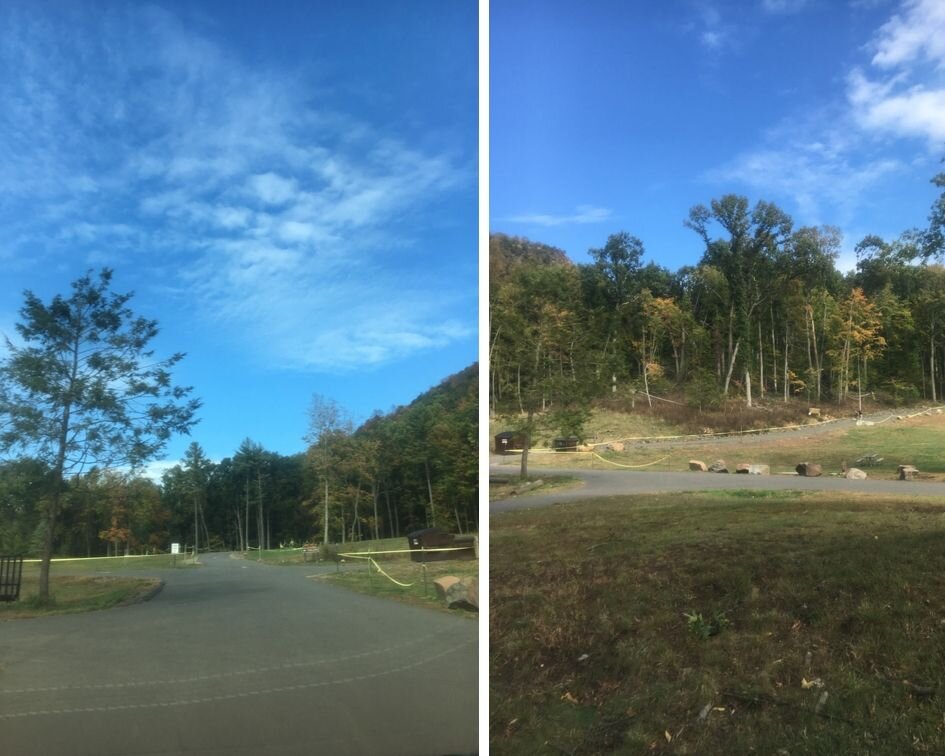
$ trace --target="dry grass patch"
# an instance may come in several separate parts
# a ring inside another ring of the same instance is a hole
[[[498,754],[674,752],[692,754],[770,753],[941,753],[945,746],[945,505],[890,498],[844,497],[798,492],[717,493],[642,496],[493,515],[490,556],[490,724],[491,752]]]

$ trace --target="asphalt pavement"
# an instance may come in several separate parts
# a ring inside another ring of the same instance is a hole
[[[728,489],[757,490],[817,490],[935,497],[945,500],[945,483],[925,481],[868,480],[849,480],[839,477],[825,476],[810,478],[793,475],[754,475],[687,472],[658,472],[615,470],[585,470],[574,468],[535,467],[530,471],[532,476],[563,475],[581,479],[582,486],[556,492],[530,494],[490,502],[490,514],[507,511],[610,496],[624,496],[637,494]],[[508,474],[517,472],[517,465],[493,465],[489,468],[492,474]]]
[[[201,557],[204,567],[145,572],[165,580],[164,589],[148,602],[98,612],[0,622],[0,754],[22,756],[141,754],[360,754],[373,756],[472,753],[477,750],[477,621],[355,593],[306,577],[319,571],[319,567],[275,567],[219,554]]]

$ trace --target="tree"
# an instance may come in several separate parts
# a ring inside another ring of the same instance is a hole
[[[338,465],[342,448],[352,431],[352,423],[346,412],[336,401],[315,393],[309,411],[309,431],[304,438],[310,443],[309,458],[313,467],[321,479],[324,493],[323,528],[323,544],[329,544],[329,480]],[[312,500],[317,500],[317,494]]]
[[[158,333],[157,321],[135,316],[127,305],[133,293],[117,294],[110,291],[112,272],[104,268],[94,280],[91,272],[74,282],[69,298],[58,295],[47,305],[29,290],[16,327],[23,346],[7,341],[8,354],[0,369],[0,451],[20,450],[50,467],[50,492],[46,501],[41,555],[40,600],[49,600],[49,571],[65,479],[91,466],[138,466],[157,455],[174,433],[189,433],[201,402],[189,397],[192,388],[172,385],[170,369],[185,356],[179,353],[158,360],[147,346]]]
[[[924,257],[935,257],[941,260],[945,255],[945,172],[941,172],[932,178],[931,182],[939,189],[943,190],[933,205],[929,217],[929,227],[923,236],[922,244]]]
[[[196,561],[199,551],[199,532],[198,515],[202,514],[202,503],[206,498],[206,491],[213,468],[212,462],[207,458],[200,444],[195,441],[191,443],[185,453],[183,464],[188,486],[193,497],[194,511],[194,560]],[[204,520],[204,526],[207,542],[204,547],[209,548],[209,534]]]

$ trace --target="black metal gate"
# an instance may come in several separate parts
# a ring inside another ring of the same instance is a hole
[[[0,601],[4,601],[9,602],[18,600],[20,592],[22,578],[23,556],[0,556]]]

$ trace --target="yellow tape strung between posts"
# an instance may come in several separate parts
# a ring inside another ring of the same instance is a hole
[[[667,459],[670,455],[667,455],[654,461],[639,465],[628,465],[622,464],[608,460],[595,452],[591,452],[593,456],[602,461],[622,468],[642,468],[654,465]]]

